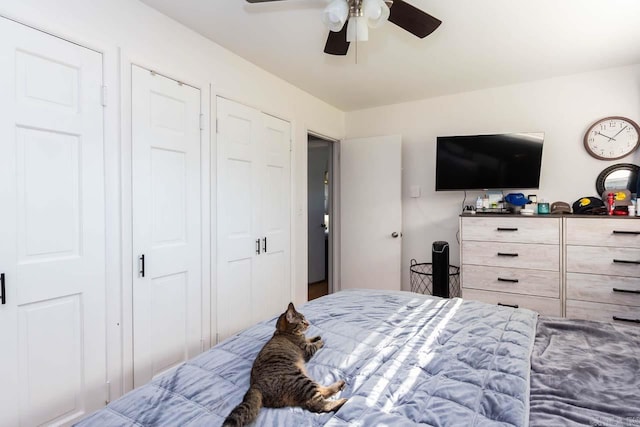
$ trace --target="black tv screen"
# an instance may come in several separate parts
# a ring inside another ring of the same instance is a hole
[[[511,133],[507,134],[461,136],[445,136],[437,138],[436,159],[436,191],[456,190],[523,189],[534,189],[539,187],[543,142],[545,133]]]

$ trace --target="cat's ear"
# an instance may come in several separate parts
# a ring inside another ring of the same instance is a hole
[[[289,303],[286,313],[286,318],[289,323],[293,323],[293,322],[295,318],[296,311],[294,305],[291,303]]]

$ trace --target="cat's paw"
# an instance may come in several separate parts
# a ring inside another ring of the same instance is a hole
[[[322,340],[321,339],[321,336],[314,336],[316,337],[309,338],[308,341],[312,343],[318,341]]]
[[[349,399],[345,398],[341,398],[341,399],[336,400],[336,403],[333,410],[336,411],[342,407],[347,401]]]
[[[345,388],[345,384],[346,384],[344,380],[341,380],[337,382],[338,390],[339,391],[343,390]]]
[[[321,339],[316,341],[315,340],[314,344],[318,350],[324,346],[324,341],[321,340]]]

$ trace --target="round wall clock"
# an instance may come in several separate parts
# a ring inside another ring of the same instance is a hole
[[[638,148],[640,144],[640,127],[632,120],[624,117],[616,116],[611,116],[599,120],[590,126],[584,136],[584,145],[588,153],[595,158],[603,160],[614,160],[622,158],[626,156]]]

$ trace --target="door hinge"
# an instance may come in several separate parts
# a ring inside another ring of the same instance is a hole
[[[218,118],[216,118],[215,129],[216,129],[216,133],[220,132],[219,131],[219,122]]]
[[[102,86],[101,89],[101,105],[104,107],[108,106],[107,105],[107,86]]]
[[[199,128],[200,130],[204,130],[204,115],[202,114],[200,114],[199,119]]]
[[[110,381],[107,381],[105,385],[106,389],[105,403],[108,404],[109,404],[111,399],[110,390]]]

